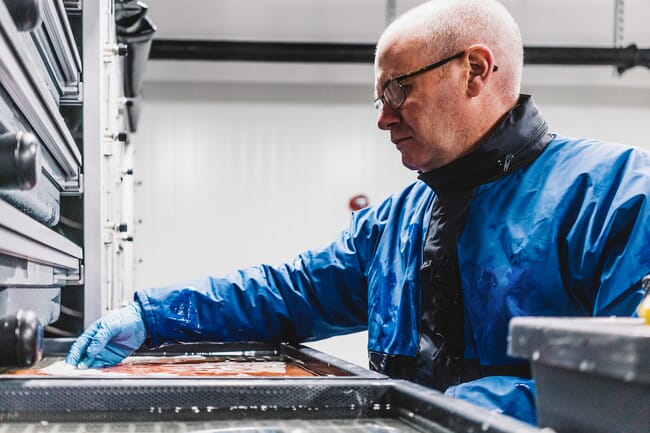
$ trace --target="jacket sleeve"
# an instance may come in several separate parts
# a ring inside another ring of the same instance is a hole
[[[571,203],[575,210],[575,216],[566,233],[566,248],[564,252],[568,265],[565,275],[572,282],[572,295],[596,316],[619,315],[630,316],[642,298],[641,280],[650,270],[650,256],[648,248],[650,239],[650,155],[642,151],[630,150],[611,158],[606,170],[597,165],[590,173],[591,177],[582,176],[573,188],[577,191],[583,190],[582,198]]]
[[[535,384],[533,380],[510,376],[489,376],[450,387],[445,391],[445,395],[464,400],[483,408],[510,416],[524,422],[535,425],[537,424],[535,400]]]
[[[376,209],[370,208],[353,213],[349,229],[343,231],[337,240],[325,247],[304,252],[296,257],[293,262],[278,266],[262,265],[241,269],[223,277],[210,276],[179,284],[137,291],[134,298],[142,307],[153,347],[172,342],[219,341],[225,342],[246,341],[278,342],[283,341],[309,341],[366,329],[368,308],[366,276],[367,262],[372,259],[373,251],[384,226],[376,217]]]

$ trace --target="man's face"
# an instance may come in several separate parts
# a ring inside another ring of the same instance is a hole
[[[410,169],[425,172],[438,168],[458,158],[467,151],[467,138],[463,128],[463,102],[466,96],[462,68],[459,68],[462,58],[452,61],[438,70],[430,71],[401,81],[406,97],[401,107],[396,110],[385,103],[378,113],[378,125],[380,129],[390,131],[391,140],[402,154],[402,163]],[[398,40],[384,45],[378,50],[375,68],[375,87],[376,97],[383,95],[386,82],[394,77],[417,69],[438,60],[432,58],[421,50],[416,49],[413,41]]]

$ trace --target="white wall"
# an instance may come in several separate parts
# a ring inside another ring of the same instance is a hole
[[[290,259],[303,250],[331,242],[349,222],[348,200],[355,194],[365,193],[373,204],[415,179],[415,174],[401,167],[399,154],[386,135],[376,128],[370,87],[353,85],[332,86],[312,85],[205,83],[149,83],[145,89],[146,101],[138,132],[134,137],[136,182],[142,182],[135,194],[136,229],[135,233],[136,269],[136,288],[162,285],[208,274],[219,275],[238,268],[263,262],[277,264]],[[363,333],[333,342],[338,347],[316,346],[321,349],[366,366],[366,339]]]
[[[136,219],[143,221],[137,227],[136,247],[142,262],[137,265],[136,287],[167,283],[209,273],[224,273],[238,267],[264,262],[277,263],[290,259],[302,250],[330,242],[349,221],[348,199],[358,193],[364,193],[375,203],[415,179],[415,175],[402,168],[398,153],[385,135],[375,127],[375,115],[370,96],[357,86],[340,87],[238,84],[187,84],[147,85],[146,104],[135,140],[136,180],[143,183],[137,188],[135,205]]]

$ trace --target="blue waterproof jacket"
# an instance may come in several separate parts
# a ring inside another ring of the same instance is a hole
[[[136,300],[141,304],[153,346],[175,341],[308,341],[368,329],[368,353],[383,355],[383,361],[372,366],[390,374],[390,359],[416,359],[420,351],[423,322],[423,254],[437,197],[437,189],[475,178],[463,208],[463,218],[454,241],[454,263],[461,294],[462,356],[484,367],[524,363],[507,355],[506,345],[509,319],[516,316],[578,316],[631,315],[642,297],[641,278],[650,272],[650,155],[641,150],[617,144],[550,134],[530,97],[524,96],[477,152],[457,162],[440,180],[423,174],[419,180],[375,206],[352,213],[350,227],[329,245],[303,252],[292,262],[277,266],[263,265],[242,269],[223,277],[207,277],[184,283],[136,292]],[[489,397],[496,408],[509,405],[520,396],[503,392],[504,378],[498,379],[498,393]],[[483,378],[478,387],[455,386],[450,394],[463,398],[462,391],[470,388],[472,393],[491,387]],[[513,377],[517,389],[524,387],[532,405],[534,388]],[[535,420],[514,410],[506,411],[527,421]],[[425,368],[421,362],[410,367]]]

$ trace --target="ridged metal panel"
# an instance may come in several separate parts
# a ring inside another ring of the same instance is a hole
[[[39,75],[35,73],[36,67],[28,51],[22,38],[16,28],[4,4],[0,2],[0,73],[2,79],[0,83],[14,108],[28,124],[31,130],[35,133],[62,173],[64,179],[59,179],[53,174],[53,179],[59,183],[58,187],[62,190],[79,190],[81,186],[79,180],[81,160],[81,154],[59,111],[56,103],[50,92]]]

